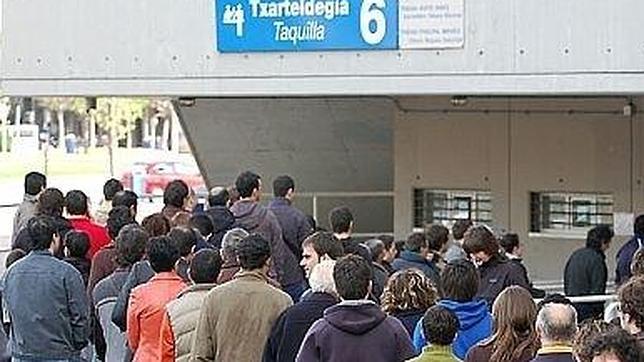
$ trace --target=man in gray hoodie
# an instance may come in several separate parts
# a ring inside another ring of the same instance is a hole
[[[240,199],[230,208],[235,218],[235,225],[244,229],[253,234],[259,234],[270,243],[273,264],[272,269],[283,290],[290,294],[289,291],[298,287],[305,281],[298,264],[298,260],[294,254],[288,247],[282,237],[282,231],[277,218],[269,209],[258,203],[261,197],[261,180],[260,176],[250,171],[246,171],[239,175],[235,183],[236,188],[240,195]]]

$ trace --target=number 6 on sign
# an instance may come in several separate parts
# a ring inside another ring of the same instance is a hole
[[[385,0],[363,0],[362,3],[360,13],[360,27],[361,35],[365,42],[371,45],[377,45],[383,40],[386,34],[386,19],[383,10],[386,6]],[[372,21],[374,23],[374,27],[372,31]]]

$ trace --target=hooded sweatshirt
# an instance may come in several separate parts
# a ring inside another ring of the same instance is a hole
[[[240,200],[231,207],[231,211],[235,217],[236,225],[244,229],[250,233],[257,233],[267,240],[270,244],[274,271],[277,275],[277,279],[282,287],[303,282],[304,278],[301,272],[298,261],[295,256],[286,245],[282,238],[282,231],[276,217],[270,210],[256,202],[248,200]]]
[[[208,241],[216,248],[220,250],[223,237],[227,231],[233,228],[235,223],[235,218],[231,211],[224,206],[216,206],[211,208],[206,211],[207,214],[210,218],[213,224],[213,232],[211,236]]]
[[[414,356],[414,351],[408,334],[401,322],[395,318],[387,315],[373,302],[365,300],[358,301],[345,301],[326,310],[323,318],[314,323],[307,333],[301,346],[296,361],[301,362],[318,361],[349,362],[389,362],[404,361]]]
[[[454,355],[463,361],[469,349],[478,343],[491,335],[493,327],[493,319],[491,314],[489,313],[487,303],[482,300],[478,300],[467,302],[458,302],[446,299],[438,302],[438,304],[454,313],[458,318],[460,325],[456,338],[452,345]],[[416,325],[413,337],[414,347],[417,353],[421,353],[422,348],[427,344],[423,333],[422,318]]]

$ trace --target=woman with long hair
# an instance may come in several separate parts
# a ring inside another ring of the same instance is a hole
[[[412,268],[396,272],[391,276],[387,282],[381,298],[382,306],[382,310],[386,313],[398,319],[402,322],[409,334],[411,336],[416,325],[427,309],[435,304],[438,298],[438,293],[436,288],[428,277],[424,273],[417,269]]]
[[[518,362],[531,361],[539,347],[539,340],[535,328],[537,309],[530,294],[526,289],[516,286],[510,286],[500,293],[493,306],[494,328],[492,337],[472,348],[468,353],[465,360],[467,362],[491,361],[498,362]]]

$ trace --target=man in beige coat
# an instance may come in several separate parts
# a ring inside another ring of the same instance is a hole
[[[270,246],[268,241],[256,234],[252,234],[240,242],[236,253],[242,269],[231,281],[215,288],[208,293],[202,306],[195,336],[193,340],[191,362],[214,361],[256,362],[261,360],[264,347],[273,324],[280,314],[293,303],[291,298],[285,293],[269,284],[267,274],[270,268]]]
[[[214,287],[221,269],[222,261],[218,252],[211,249],[202,249],[193,256],[189,269],[189,275],[193,284],[180,293],[177,298],[167,304],[165,317],[161,327],[161,362],[185,362],[189,361],[193,337],[199,318],[200,310],[207,293]]]

